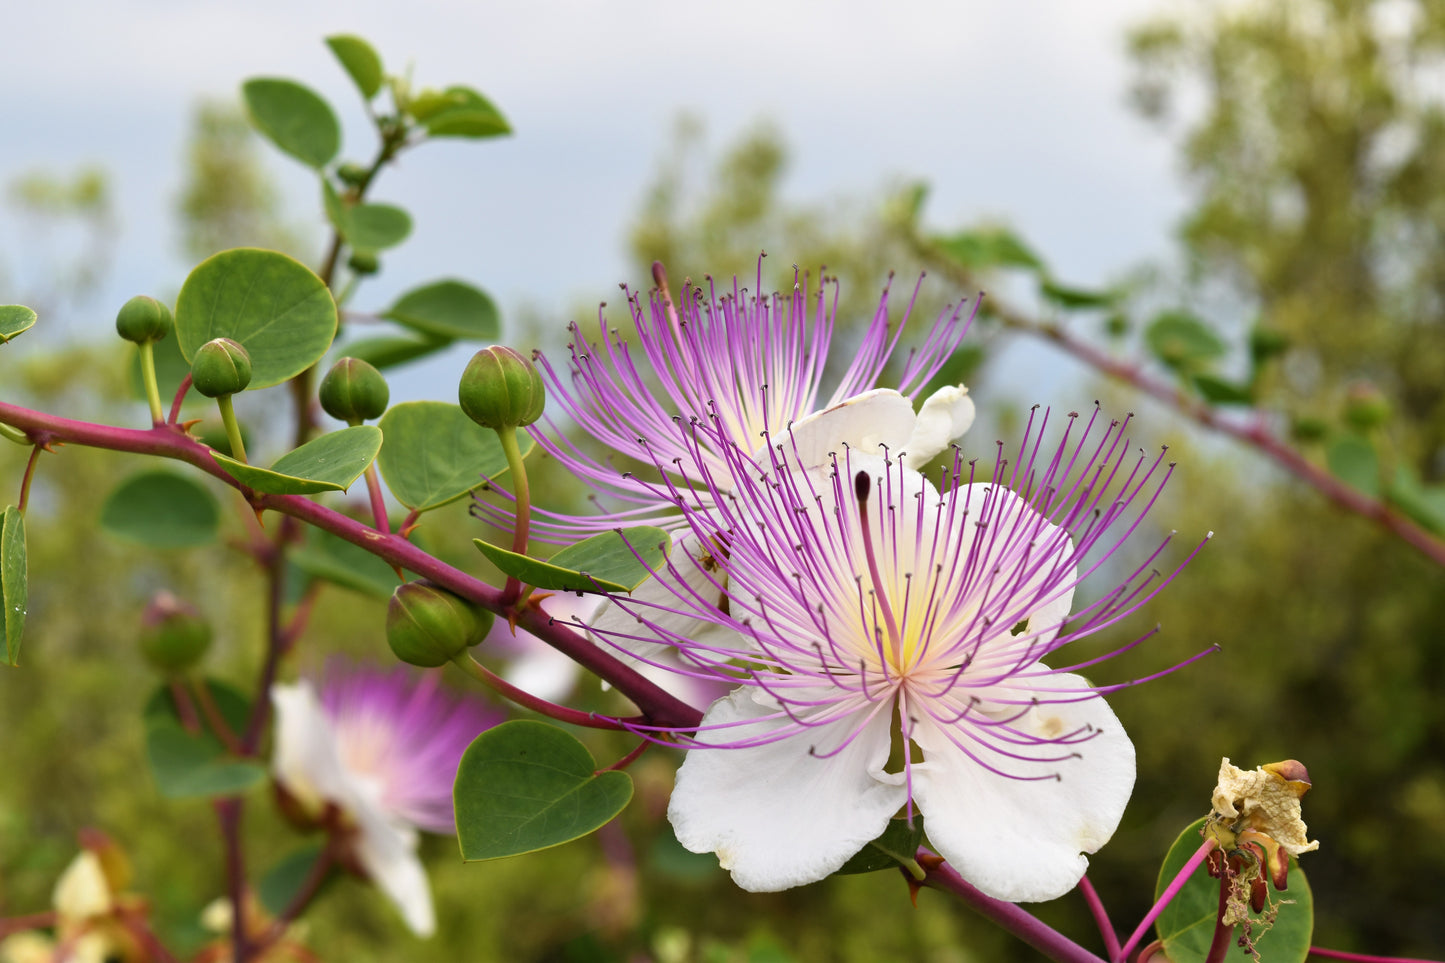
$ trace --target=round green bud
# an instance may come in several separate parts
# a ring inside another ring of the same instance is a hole
[[[197,351],[192,362],[192,375],[193,385],[202,395],[213,398],[237,393],[245,389],[251,381],[252,369],[250,358],[243,346],[231,339],[219,338],[203,344]]]
[[[352,272],[360,276],[367,276],[377,274],[380,269],[379,259],[374,253],[367,251],[354,251],[348,260],[348,266]]]
[[[1391,407],[1388,400],[1379,389],[1369,382],[1354,382],[1347,388],[1344,412],[1346,422],[1357,430],[1366,431],[1383,425],[1391,417]]]
[[[530,425],[540,417],[545,404],[545,386],[534,363],[515,350],[505,346],[492,346],[476,353],[466,367],[459,384],[459,402],[465,413],[478,424],[493,429],[512,428]]]
[[[143,613],[139,644],[143,656],[152,667],[165,674],[174,674],[186,671],[199,662],[209,648],[212,637],[211,627],[195,610],[168,592],[162,591],[154,597]]]
[[[166,337],[172,329],[173,321],[171,312],[165,304],[149,296],[135,296],[125,303],[117,314],[116,327],[118,334],[125,340],[140,344],[158,341]]]
[[[389,602],[386,621],[386,633],[389,646],[401,662],[420,667],[434,667],[444,665],[469,647],[482,642],[495,619],[491,613],[425,580],[417,580],[399,585]]]
[[[1116,312],[1110,315],[1106,320],[1104,325],[1106,334],[1110,337],[1116,339],[1122,339],[1130,331],[1130,323],[1128,317],[1121,313]]]
[[[367,178],[367,168],[360,164],[352,162],[346,162],[339,165],[336,172],[337,176],[341,181],[349,186],[356,187],[365,182]]]
[[[1329,434],[1330,426],[1324,419],[1314,416],[1302,415],[1294,418],[1290,425],[1290,435],[1296,442],[1309,443],[1321,441]]]
[[[350,423],[378,418],[386,410],[389,400],[389,390],[386,380],[374,366],[359,359],[344,356],[335,363],[322,381],[319,390],[319,398],[323,409],[332,417]]]

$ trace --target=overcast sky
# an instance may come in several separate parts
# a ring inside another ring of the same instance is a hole
[[[0,21],[7,43],[0,76],[5,125],[0,180],[40,166],[60,173],[98,161],[115,176],[123,235],[111,282],[92,306],[93,324],[109,326],[115,305],[134,292],[174,292],[188,267],[177,250],[171,213],[181,181],[184,139],[193,104],[202,97],[233,96],[248,75],[287,75],[314,87],[342,110],[347,156],[362,157],[373,144],[348,81],[321,41],[326,34],[353,31],[372,40],[391,69],[413,63],[418,84],[468,83],[488,94],[513,121],[515,138],[429,145],[379,181],[375,197],[409,207],[417,227],[368,296],[380,303],[400,286],[447,274],[471,279],[491,291],[507,311],[525,302],[562,315],[572,302],[605,299],[626,276],[623,237],[679,110],[703,116],[715,146],[762,116],[780,125],[794,151],[787,192],[799,201],[871,193],[897,177],[922,177],[934,185],[928,216],[939,226],[960,225],[984,215],[1007,218],[1039,248],[1065,281],[1097,284],[1146,257],[1164,256],[1183,201],[1170,146],[1126,109],[1123,29],[1168,0],[1034,0],[990,3],[745,0],[709,4],[639,0],[538,0],[507,5],[458,0],[351,0],[347,3],[52,0],[45,4],[5,3]],[[315,218],[314,181],[300,165],[276,155],[271,160],[303,218]],[[0,213],[0,254],[16,276],[29,244],[10,215]]]

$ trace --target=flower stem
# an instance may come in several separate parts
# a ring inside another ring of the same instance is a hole
[[[177,423],[183,402],[192,384],[192,376],[188,371],[178,386],[166,423],[173,425]]]
[[[616,730],[626,730],[625,720],[583,712],[543,700],[507,682],[476,661],[469,653],[463,652],[452,660],[456,665],[505,698],[557,721],[592,728]]]
[[[384,534],[389,534],[391,530],[387,514],[384,497],[374,461],[366,467],[364,474],[369,495],[375,527]]]
[[[1084,875],[1080,880],[1079,889],[1095,921],[1105,945],[1106,954],[1111,961],[1123,961],[1123,956],[1116,932],[1100,897],[1088,877]]]
[[[1057,963],[1105,963],[1102,959],[1050,927],[1016,904],[989,897],[963,879],[957,872],[926,849],[919,849],[918,861],[927,868],[922,885],[951,893],[973,909]]]
[[[1325,949],[1311,946],[1307,956],[1312,957],[1349,961],[1353,963],[1440,963],[1440,961],[1434,961],[1421,958],[1390,957],[1375,955],[1358,954],[1342,951]]]
[[[1147,933],[1150,927],[1211,852],[1218,844],[1217,840],[1211,838],[1206,840],[1184,865],[1145,916],[1117,954],[1117,959],[1123,960],[1127,958]]]
[[[231,395],[222,395],[216,398],[231,449],[231,456],[242,463],[248,463],[239,427],[233,410],[232,399]]]
[[[1222,963],[1231,943],[1235,924],[1224,924],[1223,919],[1227,908],[1233,874],[1225,860],[1226,869],[1220,874],[1220,891],[1215,931],[1204,963]]]
[[[513,539],[512,550],[515,554],[525,555],[527,551],[530,521],[530,492],[524,462],[518,445],[515,426],[497,429],[513,480],[513,490],[516,508],[516,521]],[[521,585],[520,580],[513,576],[508,576],[502,596],[507,603],[515,602],[520,595]]]
[[[241,844],[240,829],[243,802],[239,797],[217,800],[215,804],[225,846],[225,860],[228,896],[232,912],[232,960],[236,963],[245,963],[252,958],[251,948],[246,929],[246,888],[244,856]]]
[[[165,415],[159,395],[154,358],[154,342],[147,341],[139,345],[142,376],[151,413],[153,424],[159,424],[163,422]]]
[[[44,444],[37,444],[32,448],[22,480],[17,508],[23,515],[27,506],[29,493],[39,455],[44,448]]]

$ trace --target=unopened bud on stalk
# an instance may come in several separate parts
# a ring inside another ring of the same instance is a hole
[[[251,381],[252,371],[251,361],[245,348],[235,341],[227,338],[218,338],[204,344],[197,350],[192,363],[192,379],[194,388],[204,396],[213,398],[235,394],[245,389]]]
[[[143,613],[139,643],[142,654],[153,668],[168,675],[186,671],[199,662],[209,648],[212,637],[211,627],[194,609],[168,592],[162,591],[153,598]]]
[[[344,356],[335,363],[322,381],[319,390],[320,404],[328,415],[351,424],[380,417],[386,410],[389,400],[389,390],[386,380],[374,366],[359,359]]]
[[[116,321],[117,332],[123,339],[138,344],[144,344],[161,340],[167,336],[174,326],[171,312],[165,304],[149,296],[135,296],[125,303],[117,314]]]
[[[359,186],[366,180],[368,172],[366,166],[353,162],[344,162],[338,166],[336,173],[338,178],[344,183],[353,187]]]
[[[357,251],[352,253],[347,263],[349,268],[356,274],[360,276],[367,276],[377,274],[380,269],[379,259],[374,253],[367,251]]]
[[[389,646],[401,662],[420,667],[439,667],[484,639],[494,620],[491,613],[425,580],[418,580],[402,584],[396,589],[388,605],[386,631]]]
[[[1356,382],[1347,387],[1344,413],[1346,421],[1355,429],[1365,431],[1381,426],[1391,417],[1391,407],[1389,401],[1379,389],[1369,382]]]
[[[540,417],[545,404],[545,386],[537,369],[531,360],[509,347],[493,346],[476,353],[465,369],[459,387],[460,406],[470,418],[484,427],[495,429],[515,428],[530,425]]]

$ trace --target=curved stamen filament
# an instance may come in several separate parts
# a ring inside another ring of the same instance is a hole
[[[859,513],[864,550],[873,587],[873,599],[881,611],[889,634],[891,661],[896,671],[902,675],[903,645],[897,622],[888,601],[887,594],[878,566],[870,529],[868,514],[868,500],[871,489],[871,477],[863,470],[855,475],[855,491]]]

